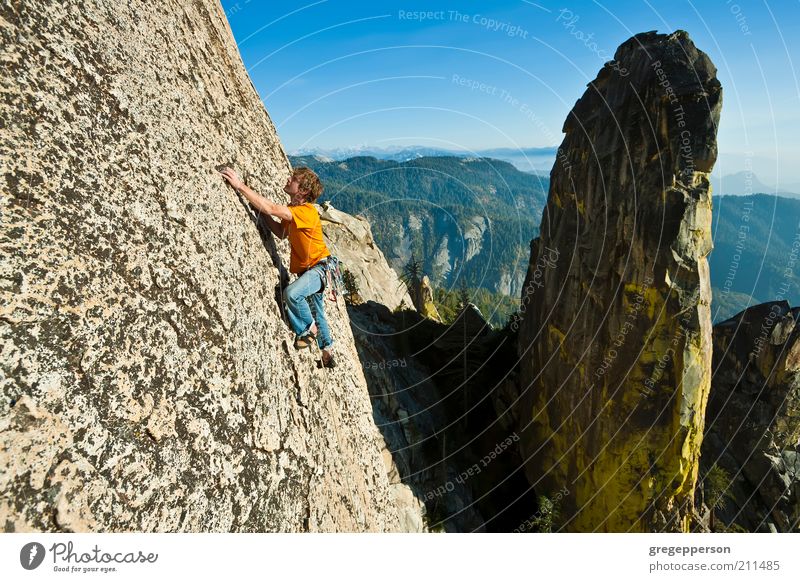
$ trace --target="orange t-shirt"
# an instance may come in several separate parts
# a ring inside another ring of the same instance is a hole
[[[282,221],[284,225],[288,227],[288,237],[291,248],[290,273],[298,273],[313,266],[321,259],[331,255],[324,241],[321,222],[318,211],[311,203],[288,207],[293,217],[292,221]]]

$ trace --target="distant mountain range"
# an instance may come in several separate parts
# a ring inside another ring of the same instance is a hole
[[[723,176],[724,177],[712,177],[712,184],[715,194],[739,196],[757,194],[761,193],[792,198],[800,198],[800,185],[788,185],[787,189],[769,186],[760,181],[758,177],[751,171],[741,171],[736,173]]]
[[[411,145],[413,146],[393,146],[384,148],[367,146],[359,146],[329,149],[321,148],[303,148],[291,153],[291,157],[316,157],[321,161],[339,161],[354,157],[373,157],[377,159],[403,162],[425,157],[438,157],[443,156],[464,158],[485,157],[505,161],[512,164],[521,171],[543,173],[548,175],[555,159],[557,147],[497,148],[474,151],[446,149]]]
[[[337,208],[352,214],[362,214],[369,218],[375,239],[392,267],[399,273],[414,255],[436,286],[448,288],[463,284],[515,297],[519,295],[527,267],[530,241],[537,233],[549,186],[549,179],[520,171],[509,163],[495,159],[443,156],[418,158],[401,162],[370,157],[357,157],[339,161],[328,161],[318,156],[290,157],[292,165],[307,165],[319,174],[326,187],[321,201],[328,200]]]
[[[713,318],[718,322],[734,315],[748,306],[778,299],[787,299],[791,305],[800,305],[800,200],[772,195],[757,194],[749,196],[727,196],[715,197],[712,224],[714,247],[710,257],[711,280],[713,291]]]
[[[317,157],[319,161],[340,161],[354,157],[373,157],[380,160],[388,160],[403,162],[426,157],[451,157],[468,158],[477,157],[490,158],[507,162],[513,165],[520,171],[548,176],[555,160],[557,147],[494,148],[475,151],[459,150],[416,145],[379,147],[363,145],[359,146],[336,148],[302,148],[291,153],[290,157]],[[762,193],[800,199],[800,184],[785,184],[778,188],[764,184],[752,171],[742,171],[722,176],[712,176],[713,195],[748,195]]]
[[[353,146],[332,149],[318,148],[302,148],[291,153],[291,158],[314,157],[321,161],[339,161],[355,157],[373,157],[377,159],[397,161],[402,162],[423,157],[450,156],[467,157],[471,153],[463,151],[458,151],[420,146],[396,146],[383,148],[366,146]]]
[[[324,180],[326,189],[320,201],[326,201],[351,214],[364,214],[370,221],[376,242],[398,274],[414,255],[436,286],[453,289],[463,281],[469,286],[518,298],[529,259],[529,241],[537,235],[549,187],[549,177],[520,171],[510,163],[497,159],[447,156],[417,157],[403,162],[362,156],[338,161],[316,156],[290,157],[292,164],[311,166]],[[714,196],[713,228],[714,248],[709,258],[714,299],[712,309],[714,321],[722,321],[751,305],[782,298],[794,305],[800,303],[800,248],[793,245],[800,235],[800,199],[765,194]]]

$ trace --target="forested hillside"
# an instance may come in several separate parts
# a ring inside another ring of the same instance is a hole
[[[428,157],[402,162],[360,156],[337,162],[309,156],[291,158],[292,165],[307,165],[319,173],[327,187],[322,199],[349,213],[365,215],[371,222],[377,242],[398,274],[413,256],[419,259],[435,286],[442,289],[441,298],[454,293],[463,283],[477,299],[477,288],[489,291],[482,303],[495,300],[504,306],[494,314],[485,313],[495,326],[506,319],[509,305],[518,297],[532,238],[536,237],[550,179],[518,170],[507,162],[486,158]],[[718,196],[714,198],[713,224],[714,249],[709,258],[713,291],[713,320],[721,321],[756,303],[786,298],[792,305],[800,300],[800,278],[795,267],[800,253],[800,200],[762,194],[748,196]],[[504,295],[513,299],[506,303]]]
[[[713,226],[714,248],[710,257],[711,280],[713,289],[713,305],[712,316],[715,321],[722,321],[751,305],[774,300],[788,300],[792,306],[800,302],[800,276],[798,269],[800,254],[800,200],[763,194],[748,196],[722,196],[714,198]]]
[[[530,240],[536,236],[548,186],[548,179],[519,171],[509,163],[485,158],[425,157],[404,162],[357,157],[341,161],[330,161],[310,156],[291,158],[293,166],[307,165],[319,174],[326,186],[322,199],[349,213],[364,215],[370,220],[375,238],[392,266],[399,271],[414,256],[420,259],[426,272],[437,287],[452,288],[464,282],[469,288],[482,288],[514,297],[519,295],[529,253]]]

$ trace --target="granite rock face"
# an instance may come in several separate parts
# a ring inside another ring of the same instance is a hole
[[[721,104],[721,89],[711,60],[697,49],[684,31],[671,34],[642,33],[625,42],[592,82],[565,121],[565,136],[552,171],[548,201],[538,239],[534,241],[522,299],[519,351],[521,362],[521,397],[518,412],[527,475],[533,487],[546,496],[562,490],[559,529],[570,531],[687,531],[689,524],[711,374],[710,289],[707,256],[711,249],[711,199],[709,176],[716,158],[716,134]]]
[[[3,75],[0,84],[2,180],[0,296],[0,524],[5,531],[393,531],[402,529],[380,451],[383,441],[372,419],[369,397],[343,304],[328,306],[339,366],[333,370],[317,368],[317,354],[293,350],[291,332],[281,317],[280,287],[287,282],[288,243],[271,238],[245,203],[223,182],[215,168],[231,164],[254,189],[285,203],[281,188],[291,170],[273,125],[247,75],[220,6],[211,0],[119,3],[34,0],[0,6]]]
[[[713,379],[706,417],[706,429],[702,449],[703,492],[708,506],[721,499],[714,511],[715,521],[729,527],[735,525],[747,531],[800,531],[800,325],[800,308],[790,309],[788,302],[780,301],[755,306],[714,327]],[[712,479],[708,476],[713,467],[722,468],[724,477],[713,486],[720,490],[712,492]]]

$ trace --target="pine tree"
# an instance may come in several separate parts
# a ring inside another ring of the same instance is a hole
[[[461,278],[459,287],[458,292],[459,310],[463,311],[471,301],[470,295],[464,278]]]
[[[416,258],[413,254],[408,263],[403,267],[403,271],[399,278],[406,286],[415,306],[419,309],[420,303],[420,290],[423,274],[422,264]]]
[[[345,300],[352,305],[362,303],[363,301],[360,295],[360,289],[356,278],[350,270],[344,268],[342,275],[342,279],[345,290]]]

